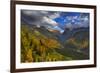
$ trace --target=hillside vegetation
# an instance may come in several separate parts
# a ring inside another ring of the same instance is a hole
[[[89,52],[88,54],[89,47],[89,43],[88,34],[90,33],[86,32],[78,32],[71,37],[67,40],[64,40],[66,41],[62,43],[59,39],[57,39],[53,33],[46,31],[48,30],[42,29],[40,31],[40,29],[33,27],[27,26],[29,25],[22,24],[21,27],[21,62],[38,62],[53,61],[61,61],[70,60],[74,60],[89,59]]]
[[[66,57],[65,56],[60,54],[61,53],[56,52],[56,49],[58,49],[62,48],[62,45],[56,40],[52,38],[49,38],[45,36],[35,29],[31,30],[29,28],[27,25],[22,25],[21,28],[22,28],[21,31],[21,61],[24,62],[37,62],[52,61],[57,61],[61,60],[70,59]]]

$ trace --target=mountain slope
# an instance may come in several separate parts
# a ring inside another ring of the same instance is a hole
[[[55,33],[49,31],[44,27],[38,27],[30,25],[24,24],[22,24],[21,27],[21,61],[24,62],[35,62],[52,61],[56,61],[73,60],[78,60],[89,59],[89,28],[80,28],[72,30],[71,31],[67,29],[66,30],[63,34]]]
[[[55,61],[66,60],[70,60],[70,58],[67,58],[69,57],[63,55],[56,51],[57,49],[61,49],[63,47],[55,38],[50,36],[49,38],[48,35],[44,35],[41,31],[40,33],[40,28],[39,30],[35,27],[32,28],[26,25],[23,25],[22,23],[21,28],[21,62],[38,62],[51,61]],[[44,29],[43,31],[45,31]]]
[[[62,54],[67,56],[72,57],[72,58],[77,60],[78,59],[89,59],[89,32],[84,29],[84,32],[82,28],[82,30],[77,29],[77,32],[75,31],[73,31],[77,33],[72,34],[72,36],[71,36],[67,39],[66,40],[64,43],[64,48],[59,50],[59,52],[63,53]],[[63,52],[61,52],[61,51],[62,51]]]

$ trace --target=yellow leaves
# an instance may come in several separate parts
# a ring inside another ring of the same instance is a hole
[[[62,60],[63,57],[59,54],[54,52],[57,52],[53,50],[60,48],[61,46],[61,45],[57,40],[52,38],[48,38],[48,37],[42,34],[37,30],[33,29],[35,30],[30,31],[28,27],[29,26],[23,25],[21,31],[21,62],[34,62],[47,61],[51,61]]]
[[[36,46],[40,45],[40,43],[39,39],[33,36],[32,39],[32,43],[36,45]]]
[[[45,39],[41,39],[42,44],[51,49],[54,48],[60,48],[61,47],[60,43],[57,43],[59,42],[53,39],[49,38],[47,39],[43,40]]]
[[[35,30],[34,33],[38,36],[41,34],[39,32]]]
[[[39,49],[40,53],[45,53],[47,49],[46,47],[41,45]]]
[[[64,58],[64,56],[56,52],[51,52],[53,53],[48,53],[46,57],[46,60],[49,61],[54,61],[63,60]]]
[[[86,40],[82,40],[78,41],[74,38],[69,38],[71,39],[67,40],[67,43],[69,43],[74,46],[78,47],[79,49],[88,47],[89,45],[89,41],[85,39]]]
[[[48,39],[48,44],[47,42],[48,46],[49,46],[53,48],[59,48],[60,44],[55,40],[51,39]]]
[[[75,38],[70,38],[69,40],[70,42],[74,42],[75,40]]]
[[[82,43],[83,44],[79,47],[86,48],[88,45],[89,47],[89,42],[88,42],[84,40]]]
[[[26,58],[25,62],[32,62],[33,60],[32,53],[32,49],[28,49],[26,53]]]

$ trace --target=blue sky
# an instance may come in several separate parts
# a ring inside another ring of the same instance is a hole
[[[55,19],[54,20],[59,23],[63,25],[68,22],[71,22],[71,20],[69,20],[65,17],[77,16],[79,17],[81,13],[71,12],[62,12],[60,17],[59,17]],[[65,19],[66,21],[67,22],[64,21]],[[75,20],[77,20],[76,18]]]
[[[43,26],[48,29],[57,30],[61,32],[62,34],[64,32],[65,28],[73,29],[76,28],[85,27],[89,27],[89,13],[85,13],[75,12],[61,12],[57,11],[59,12],[55,11],[42,11],[38,10],[40,11],[32,10],[22,10],[21,13],[21,20],[25,22],[27,22],[27,24],[35,25],[38,26],[36,25],[41,26]]]
[[[58,25],[63,28],[67,25],[69,25],[69,23],[73,25],[76,25],[77,27],[77,24],[81,25],[83,23],[84,24],[83,27],[87,26],[88,24],[89,26],[89,14],[88,13],[84,13],[72,12],[62,12],[60,15],[60,17],[54,19],[54,21],[55,21],[60,24]]]

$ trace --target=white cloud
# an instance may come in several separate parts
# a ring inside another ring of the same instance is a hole
[[[89,17],[87,16],[82,17],[80,16],[66,16],[66,20],[64,21],[68,20],[69,22],[66,23],[66,28],[69,28],[71,30],[74,28],[84,27],[88,27],[89,25]],[[77,20],[77,21],[76,22],[76,20]]]
[[[59,30],[61,34],[62,33],[65,31],[58,26],[55,26],[54,28],[55,30]]]
[[[56,22],[53,20],[49,18],[44,16],[42,20],[42,23],[46,23],[51,25],[56,26],[58,25],[57,22]]]
[[[27,15],[26,16],[24,19],[30,24],[30,23],[34,25],[37,25],[37,27],[44,26],[44,27],[52,29],[52,28],[58,30],[62,33],[65,31],[58,26],[59,24],[55,21],[53,19],[60,17],[61,13],[61,12],[46,11],[42,11],[30,10],[22,10],[22,13],[26,14],[23,16]],[[85,27],[89,26],[89,17],[87,16],[82,16],[84,17],[80,16],[66,16],[66,18],[64,20],[65,24],[66,23],[65,27],[70,29],[71,30],[74,28]],[[77,20],[79,21],[76,21]]]
[[[66,24],[66,28],[69,28],[71,31],[73,29],[73,25],[71,23],[67,23],[69,24]]]
[[[77,16],[73,16],[73,19],[77,19],[79,17]]]
[[[33,16],[37,17],[36,16],[40,17],[44,15],[39,11],[27,10],[23,10],[22,12],[27,15]]]
[[[72,20],[73,24],[75,21],[73,18]]]
[[[42,25],[47,23],[48,24],[55,25],[53,26],[58,25],[56,21],[52,20],[60,16],[60,12],[55,12],[47,11],[43,11],[29,10],[22,10],[22,14],[23,13],[27,16],[27,15],[32,18],[28,21],[31,21],[32,24],[36,23],[36,24],[40,25],[38,24]],[[27,18],[28,17],[26,17],[26,18]]]
[[[41,11],[41,13],[46,14],[50,13],[47,11]]]
[[[89,19],[87,15],[85,18],[84,16],[84,21],[89,21]]]
[[[78,16],[66,16],[66,19],[69,20],[78,19]]]
[[[68,20],[72,20],[72,16],[66,16],[67,21]]]
[[[27,15],[32,15],[33,12],[29,10],[24,10],[23,13]]]
[[[60,17],[60,13],[58,12],[55,13],[49,16],[49,18],[54,19]]]

